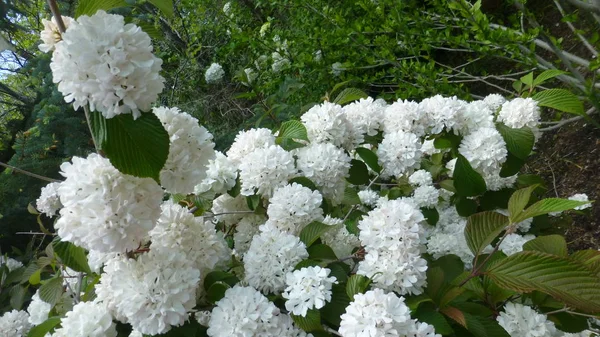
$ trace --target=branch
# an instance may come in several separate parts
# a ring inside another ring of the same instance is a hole
[[[60,32],[63,33],[66,31],[66,27],[62,19],[56,0],[48,0],[48,4],[53,15],[55,19]]]
[[[574,26],[570,21],[566,21],[566,23],[573,33],[578,36],[578,37],[590,52],[596,57],[598,56],[598,52],[595,49],[584,36],[577,32],[576,28]],[[559,0],[554,0],[554,2],[556,6],[563,18],[565,17],[565,13],[562,7],[558,1]]]
[[[584,119],[584,116],[579,116],[571,118],[557,122],[556,121],[556,125],[551,126],[544,128],[539,129],[540,132],[552,131],[553,130],[560,128],[565,125],[579,120]],[[585,112],[587,113],[585,114],[590,115],[596,113],[596,112],[595,108],[591,108]]]
[[[567,0],[568,2],[577,7],[586,11],[594,12],[595,13],[600,14],[600,6],[591,3],[578,0]]]
[[[24,170],[18,168],[8,164],[1,162],[0,161],[0,166],[2,166],[13,170],[16,172],[20,173],[42,180],[50,182],[60,182],[60,180],[58,180],[43,176]]]

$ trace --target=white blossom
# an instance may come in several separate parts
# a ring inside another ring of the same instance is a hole
[[[194,186],[200,184],[206,176],[206,168],[210,160],[215,158],[214,144],[212,141],[212,136],[204,127],[199,125],[197,119],[184,112],[182,112],[177,108],[158,107],[153,109],[153,112],[159,119],[169,135],[170,143],[168,158],[163,168],[160,173],[160,178],[161,184],[167,192],[175,194],[189,194],[194,192]]]
[[[290,60],[284,57],[278,52],[277,51],[272,53],[273,64],[272,65],[272,71],[276,73],[280,72],[286,68],[291,65],[291,64]]]
[[[426,112],[419,103],[412,101],[404,100],[398,100],[384,109],[383,130],[385,134],[389,134],[399,131],[413,133],[420,137],[425,134],[430,123]]]
[[[332,218],[328,215],[322,222],[332,227],[320,236],[320,238],[324,244],[330,246],[336,255],[340,259],[349,257],[356,248],[361,246],[359,238],[348,231],[342,219]],[[346,264],[351,264],[352,260],[345,260]]]
[[[414,190],[412,199],[416,204],[419,208],[424,207],[434,207],[438,202],[439,194],[439,190],[434,187],[435,186],[429,185],[424,185],[418,187]]]
[[[239,167],[240,171],[241,194],[245,196],[249,196],[257,193],[267,198],[271,197],[275,189],[286,184],[289,179],[295,176],[296,172],[294,165],[294,159],[291,153],[286,151],[281,147],[277,145],[272,145],[265,148],[259,148],[248,154]]]
[[[534,129],[538,127],[540,119],[540,110],[535,100],[531,98],[523,98],[517,97],[510,101],[503,103],[497,119],[498,121],[504,123],[507,127],[516,128],[528,127]]]
[[[412,185],[421,186],[432,185],[433,181],[431,173],[425,170],[418,170],[409,176],[409,183]]]
[[[228,194],[224,194],[220,196],[213,200],[211,211],[215,214],[215,218],[220,222],[222,222],[228,225],[232,225],[236,223],[242,219],[248,213],[250,213],[245,197],[239,194],[236,198],[232,197]]]
[[[4,265],[8,268],[9,272],[11,272],[16,269],[23,267],[23,265],[21,262],[9,257],[0,256],[0,266]]]
[[[535,238],[535,236],[530,234],[523,236],[515,233],[511,233],[506,236],[499,246],[499,250],[503,252],[509,256],[517,253],[523,251],[523,244]]]
[[[485,174],[492,172],[499,172],[500,167],[506,160],[508,152],[507,153],[506,144],[500,133],[494,128],[482,128],[471,133],[464,137],[459,147],[459,151],[469,162],[474,169]]]
[[[217,63],[212,63],[205,73],[205,79],[207,83],[212,84],[210,83],[215,83],[221,81],[225,73],[221,65]]]
[[[45,29],[41,31],[40,36],[42,43],[38,46],[39,50],[45,53],[51,52],[55,49],[55,45],[62,40],[62,34],[55,19],[54,15],[50,20],[42,19],[42,23]],[[61,16],[62,22],[64,23],[65,29],[68,29],[72,22],[73,22],[73,18],[66,16]]]
[[[236,231],[234,235],[234,243],[235,251],[243,256],[248,250],[254,236],[259,233],[259,225],[264,224],[266,220],[265,216],[253,214],[244,217],[237,223],[236,227]]]
[[[58,89],[64,96],[67,103],[73,103],[75,110],[88,104],[91,111],[99,111],[107,118],[111,118],[119,114],[132,113],[135,119],[141,115],[140,111],[148,111],[164,87],[164,79],[159,74],[163,61],[152,54],[152,43],[150,37],[139,27],[133,24],[125,24],[123,16],[108,14],[101,10],[90,16],[83,15],[71,22],[68,30],[62,34],[62,41],[56,43],[50,66],[53,76],[53,82],[58,84]]]
[[[32,326],[29,321],[29,316],[27,312],[23,311],[15,310],[4,312],[4,314],[0,317],[0,336],[5,337],[26,337],[28,333]]]
[[[371,136],[375,136],[381,127],[381,122],[384,118],[384,114],[387,104],[382,99],[375,100],[369,96],[367,99],[362,98],[358,101],[345,105],[342,110],[351,128],[351,135],[349,145],[353,148],[363,143],[365,135]]]
[[[201,194],[208,191],[221,194],[226,192],[235,186],[237,175],[237,167],[222,153],[217,151],[214,159],[209,160],[206,170],[206,176],[201,183],[195,186],[194,190],[194,194]]]
[[[585,194],[576,194],[568,198],[568,200],[579,201],[584,202],[588,202],[589,200],[587,195]],[[577,210],[582,210],[591,207],[591,201],[590,203],[582,205],[583,206],[578,206],[573,209]]]
[[[308,139],[313,143],[329,143],[339,147],[347,147],[351,146],[354,138],[354,130],[352,125],[347,119],[343,109],[340,105],[328,102],[323,102],[322,104],[314,106],[301,116],[301,120],[307,131]]]
[[[331,270],[317,266],[307,267],[286,274],[286,288],[282,294],[283,298],[287,299],[285,303],[286,310],[295,315],[306,317],[307,311],[313,309],[321,309],[327,302],[331,301],[331,289],[333,284],[338,283],[335,277],[329,277]]]
[[[80,302],[75,304],[72,310],[66,313],[65,317],[61,318],[61,327],[55,330],[53,337],[70,337],[74,336],[89,337],[117,337],[116,325],[113,322],[110,314],[106,307],[101,304],[94,302]]]
[[[156,221],[160,215],[160,203],[162,202],[163,192],[159,185],[150,178],[139,178],[123,174],[113,167],[108,160],[97,154],[90,154],[86,159],[73,156],[72,163],[64,163],[60,166],[62,175],[66,178],[60,185],[58,189],[60,200],[64,207],[60,211],[60,217],[55,224],[58,233],[62,240],[71,242],[89,250],[97,250],[101,252],[123,252],[137,248],[154,226]]]
[[[420,150],[421,144],[416,135],[412,133],[408,133],[401,131],[396,131],[385,135],[377,151],[379,162],[384,169],[383,176],[388,176],[399,177],[410,172],[419,165],[422,154]]]
[[[364,204],[368,206],[375,206],[376,203],[380,196],[377,192],[369,189],[365,189],[365,190],[360,191],[357,193],[360,200],[362,204]]]
[[[39,289],[34,295],[27,309],[29,316],[28,320],[33,326],[38,325],[42,323],[48,319],[48,315],[53,305],[42,300],[39,295]]]
[[[269,129],[261,128],[257,129],[252,129],[245,131],[241,131],[237,134],[233,143],[230,148],[226,153],[227,157],[231,161],[233,165],[237,167],[241,162],[246,160],[245,157],[256,149],[268,147],[275,144],[275,138]]]
[[[420,108],[427,114],[429,123],[427,131],[431,134],[439,134],[444,128],[448,131],[461,128],[462,126],[459,116],[463,113],[463,108],[465,110],[466,102],[459,100],[455,97],[449,97],[447,98],[440,95],[438,95],[425,99],[419,103]]]
[[[488,107],[492,112],[497,113],[500,108],[506,101],[506,99],[502,96],[498,94],[490,94],[483,99],[483,101]]]
[[[298,235],[304,227],[313,221],[319,221],[323,219],[323,211],[321,208],[322,198],[321,194],[297,183],[293,183],[276,189],[269,201],[269,205],[267,209],[268,220],[261,230],[265,231],[274,228],[293,234]]]
[[[545,315],[538,313],[530,307],[519,303],[507,302],[504,307],[504,311],[500,312],[496,319],[500,326],[501,326],[509,333],[511,337],[533,337],[552,336],[557,332],[553,322],[549,321]]]
[[[42,213],[49,217],[54,216],[58,210],[62,207],[58,193],[58,187],[60,186],[60,182],[52,182],[47,185],[41,189],[41,193],[40,197],[36,200],[36,208]]]

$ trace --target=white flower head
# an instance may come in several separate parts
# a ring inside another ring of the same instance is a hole
[[[483,101],[488,107],[492,112],[497,113],[500,108],[506,101],[506,99],[502,96],[498,94],[490,94],[483,99]]]
[[[347,119],[341,106],[337,104],[328,102],[323,102],[322,104],[314,106],[301,116],[301,120],[307,130],[309,140],[313,143],[323,143],[327,142],[339,147],[351,144],[353,136],[353,129],[352,125]]]
[[[270,198],[276,188],[286,185],[288,180],[295,176],[297,172],[294,163],[293,155],[277,145],[272,145],[268,147],[256,149],[247,155],[239,167],[240,171],[241,194],[245,196],[249,196],[257,193],[266,197]]]
[[[130,323],[134,329],[144,334],[154,335],[164,333],[170,330],[172,326],[182,325],[188,319],[189,313],[196,303],[196,292],[200,278],[200,273],[181,251],[171,250],[168,255],[152,250],[148,253],[138,256],[136,260],[123,257],[112,260],[106,265],[99,284],[96,286],[97,300],[103,303],[117,319]]]
[[[379,162],[384,169],[383,175],[388,177],[391,176],[398,178],[407,173],[411,173],[420,164],[422,153],[420,149],[422,144],[415,134],[401,131],[396,131],[385,135],[377,151]]]
[[[365,99],[362,98],[358,101],[345,105],[342,109],[345,116],[351,127],[351,136],[348,145],[354,148],[364,142],[364,135],[375,136],[381,127],[381,122],[383,119],[385,110],[387,105],[384,100],[378,99],[377,101],[370,97],[369,97]]]
[[[99,111],[107,118],[111,118],[119,114],[132,113],[135,119],[141,115],[140,111],[148,111],[164,87],[164,78],[159,75],[163,61],[152,54],[152,44],[149,36],[139,27],[133,24],[125,24],[123,16],[108,14],[101,10],[90,16],[82,15],[76,21],[72,21],[68,30],[62,34],[62,41],[56,43],[50,66],[53,74],[53,82],[58,84],[58,89],[64,96],[67,103],[73,103],[75,110],[89,104],[91,111]]]
[[[214,199],[211,210],[218,222],[222,222],[228,225],[232,225],[235,224],[243,218],[250,210],[247,203],[246,199],[241,194],[236,197],[232,197],[228,194],[224,194]]]
[[[194,191],[194,186],[199,185],[206,176],[206,171],[209,161],[215,157],[214,144],[212,141],[212,136],[207,129],[199,125],[197,119],[184,112],[182,112],[177,108],[158,107],[153,109],[153,112],[159,119],[169,135],[170,143],[168,159],[160,173],[160,178],[161,184],[168,193],[189,194]]]
[[[425,170],[418,170],[409,176],[409,183],[412,185],[419,186],[432,185],[433,181],[431,173]]]
[[[252,129],[245,131],[241,131],[237,134],[233,143],[230,148],[226,153],[229,160],[237,167],[243,161],[245,161],[245,157],[256,149],[268,147],[275,144],[275,138],[269,129],[261,128],[257,129]]]
[[[273,64],[272,65],[272,71],[276,73],[280,72],[291,65],[291,64],[290,60],[284,57],[278,52],[277,51],[272,53]]]
[[[217,151],[214,159],[209,160],[206,170],[206,176],[202,182],[194,187],[194,194],[201,194],[210,191],[221,194],[226,192],[235,186],[237,175],[237,167],[222,153]]]
[[[32,300],[27,309],[29,316],[28,321],[33,325],[38,325],[42,323],[48,319],[48,315],[52,307],[51,303],[47,303],[40,298],[39,293],[39,289],[32,298]]]
[[[404,302],[404,297],[398,297],[393,293],[386,293],[382,290],[377,288],[362,294],[358,294],[354,295],[354,299],[346,309],[346,311],[341,317],[341,321],[339,331],[342,337],[358,337],[371,336],[375,337],[394,336],[406,336],[412,323],[410,315],[410,310]]]
[[[440,95],[438,95],[424,99],[419,105],[426,115],[429,122],[428,131],[432,134],[438,134],[445,128],[449,131],[461,127],[459,118],[462,114],[462,112],[466,105],[466,102],[459,100],[455,97],[444,97]]]
[[[342,219],[332,218],[328,215],[322,222],[332,227],[329,230],[322,234],[320,238],[324,244],[326,244],[332,248],[337,257],[341,258],[345,258],[351,255],[356,248],[361,246],[359,238],[348,231]],[[344,260],[348,264],[352,264],[352,260]]]
[[[58,186],[60,186],[60,182],[54,182],[49,184],[42,188],[40,197],[36,200],[36,208],[42,213],[49,217],[54,216],[58,210],[62,207],[58,193]]]
[[[554,323],[548,320],[546,316],[537,312],[528,306],[517,303],[509,302],[504,305],[504,311],[500,312],[496,319],[500,326],[501,326],[512,336],[517,337],[552,336],[557,332]]]
[[[331,200],[334,204],[338,204],[343,200],[346,184],[345,179],[349,173],[351,159],[342,149],[337,147],[330,143],[311,143],[310,145],[302,148],[296,149],[295,153],[297,157],[296,164],[299,171],[299,174],[309,179],[315,183],[325,197]]]
[[[206,310],[202,311],[199,311],[195,313],[195,317],[198,323],[203,326],[208,327],[211,316],[211,312]]]
[[[285,277],[287,273],[292,271],[296,264],[309,256],[305,244],[296,236],[273,229],[273,230],[255,235],[250,245],[249,249],[244,256],[243,260],[245,272],[245,280],[248,284],[264,293],[282,292],[285,288]]]
[[[254,236],[259,233],[259,225],[264,224],[266,220],[265,216],[253,214],[244,217],[237,223],[236,227],[236,231],[234,235],[234,243],[235,251],[243,256],[248,250]]]
[[[282,294],[283,298],[288,299],[285,303],[286,310],[295,315],[305,317],[308,310],[322,308],[327,302],[331,301],[331,291],[332,285],[338,283],[335,277],[329,277],[331,270],[317,266],[303,268],[286,274],[286,288]]]
[[[62,40],[62,34],[60,31],[54,15],[51,20],[42,19],[42,23],[45,29],[41,31],[40,36],[42,43],[38,47],[42,52],[47,53],[52,51],[55,49],[55,45]],[[61,16],[62,21],[65,25],[65,29],[68,29],[72,22],[73,18],[66,16]]]
[[[408,101],[398,100],[384,109],[383,130],[385,134],[401,131],[413,133],[420,137],[425,134],[430,123],[427,114],[420,104],[412,101]]]
[[[511,233],[506,236],[504,240],[500,243],[499,249],[507,255],[509,256],[517,253],[523,251],[523,244],[535,238],[535,236],[530,234],[523,236],[515,233]]]
[[[461,111],[461,114],[457,118],[457,125],[455,126],[455,130],[464,135],[468,134],[480,128],[494,128],[494,115],[492,111],[484,101],[474,101],[473,102],[467,103]]]
[[[587,202],[589,201],[588,196],[585,194],[576,194],[568,198],[568,200],[578,201]],[[577,210],[581,210],[586,209],[592,206],[591,201],[590,203],[580,206],[575,207],[574,209]]]
[[[0,266],[5,265],[6,265],[9,271],[10,272],[16,269],[23,267],[23,264],[20,262],[10,257],[6,258],[5,257],[0,255]]]
[[[414,190],[412,199],[416,204],[419,208],[424,207],[434,207],[438,202],[439,194],[439,190],[434,187],[435,186],[429,185],[424,185],[418,187]]]
[[[321,208],[322,198],[321,194],[297,183],[293,183],[276,189],[269,201],[269,205],[267,209],[268,220],[264,230],[268,230],[274,227],[282,231],[297,235],[307,225],[313,221],[319,221],[323,219],[323,211]]]
[[[150,178],[139,178],[123,174],[113,167],[108,160],[97,154],[90,154],[86,159],[73,156],[72,163],[62,163],[60,172],[66,179],[61,183],[58,189],[60,200],[64,207],[60,211],[61,216],[54,225],[62,240],[71,242],[89,250],[97,250],[101,252],[123,252],[136,249],[146,237],[160,215],[160,206],[163,196],[163,191],[157,183]]]
[[[481,128],[471,133],[464,137],[459,147],[459,151],[469,162],[474,169],[485,174],[492,172],[499,172],[502,165],[506,160],[508,153],[504,139],[498,131],[494,128]]]
[[[75,304],[72,310],[66,313],[65,317],[61,318],[61,327],[55,330],[53,337],[70,337],[75,336],[98,337],[117,337],[116,327],[108,310],[105,306],[96,302],[80,302]]]
[[[32,326],[29,320],[29,316],[27,312],[23,311],[15,310],[4,312],[4,314],[0,317],[0,336],[5,337],[25,337],[28,333]]]
[[[225,72],[220,64],[216,63],[212,63],[205,73],[205,78],[206,82],[210,84],[212,83],[216,83],[222,80],[222,79],[225,74]]]
[[[540,109],[538,106],[536,101],[531,98],[522,98],[518,97],[504,103],[498,115],[498,121],[504,123],[507,127],[516,128],[528,127],[533,129],[537,129],[540,119]]]
[[[360,191],[357,193],[360,200],[362,204],[364,204],[368,206],[375,206],[377,201],[380,197],[378,193],[375,191],[369,189],[365,189],[365,190]]]

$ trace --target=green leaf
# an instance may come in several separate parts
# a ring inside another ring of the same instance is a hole
[[[532,85],[533,87],[533,72],[531,72],[527,74],[520,78],[520,81],[525,84],[531,87]]]
[[[308,310],[306,316],[304,317],[298,315],[290,314],[295,324],[303,330],[307,332],[322,330],[321,319],[321,315],[319,310],[312,309]]]
[[[134,121],[132,114],[121,114],[107,120],[98,112],[92,112],[92,129],[99,145],[113,166],[123,173],[139,177],[150,177],[158,181],[160,172],[165,164],[169,153],[169,136],[158,118],[152,113],[143,113]]]
[[[292,139],[296,139],[300,140],[309,141],[306,128],[300,121],[294,120],[288,120],[290,121],[283,122],[280,127],[278,135],[276,139],[276,143],[279,144],[281,140],[287,138]]]
[[[441,136],[434,139],[434,147],[437,149],[457,149],[462,141],[462,137],[459,136],[452,133],[446,133]]]
[[[419,320],[419,322],[424,322],[434,326],[436,334],[449,335],[453,333],[453,329],[452,328],[444,316],[438,312],[434,310],[421,310],[416,311],[411,317]]]
[[[347,186],[345,189],[344,194],[344,198],[342,203],[345,205],[353,205],[360,204],[361,202],[357,192],[353,187]]]
[[[357,153],[364,162],[374,171],[378,173],[380,173],[382,169],[378,162],[378,158],[376,154],[372,151],[363,147],[359,147],[355,149]]]
[[[435,208],[422,208],[420,209],[428,224],[432,226],[435,226],[439,220],[439,214],[438,210],[434,207]]]
[[[472,215],[468,218],[465,230],[465,235],[469,248],[475,255],[479,255],[483,249],[489,245],[509,224],[508,218],[505,216],[499,213],[491,211],[487,211]]]
[[[550,69],[546,70],[536,77],[534,81],[533,80],[533,85],[534,87],[544,83],[546,81],[552,78],[565,74],[567,74],[567,72],[555,69]]]
[[[512,195],[514,193],[514,189],[507,188],[497,191],[487,191],[479,198],[479,205],[482,210],[507,209],[509,199]]]
[[[339,326],[341,320],[340,316],[345,313],[347,307],[351,301],[346,293],[346,289],[344,285],[340,284],[334,284],[332,287],[332,297],[331,301],[324,306],[321,310],[321,315],[322,319],[331,325],[337,330]]]
[[[234,198],[238,196],[240,194],[241,190],[241,182],[239,176],[239,174],[236,179],[236,182],[234,186],[228,191],[227,192],[230,196]]]
[[[576,201],[572,200],[555,198],[548,198],[539,201],[532,205],[521,213],[511,218],[511,222],[516,223],[520,222],[526,219],[540,215],[546,214],[552,212],[559,212],[575,208],[576,207],[584,205],[589,204],[589,202]]]
[[[333,102],[334,103],[341,105],[345,105],[347,103],[363,98],[367,98],[368,96],[365,92],[359,89],[355,88],[347,88],[343,90],[336,96],[336,97]]]
[[[577,333],[587,329],[588,327],[588,319],[583,316],[570,314],[565,312],[557,313],[548,315],[549,320],[555,323],[556,327],[562,331],[569,333]]]
[[[501,123],[497,123],[496,128],[502,136],[506,144],[508,151],[518,158],[523,160],[527,159],[533,148],[535,141],[535,137],[533,133],[530,128],[526,127],[518,129],[511,128]]]
[[[317,239],[319,239],[322,234],[326,232],[332,228],[332,226],[328,225],[322,223],[317,221],[313,221],[301,230],[299,237],[302,242],[309,248]]]
[[[306,259],[301,261],[294,267],[294,270],[299,270],[303,268],[318,266],[320,266],[320,265],[319,261],[314,260],[310,259]]]
[[[215,303],[222,299],[224,297],[225,293],[230,287],[228,284],[222,281],[218,281],[213,283],[207,291],[207,295],[206,293],[207,298],[210,302]]]
[[[338,283],[343,283],[347,281],[348,279],[348,275],[350,272],[350,268],[346,263],[342,262],[334,262],[327,265],[327,267],[331,270],[330,275],[331,276],[335,277],[337,279]]]
[[[316,185],[309,179],[305,177],[296,177],[291,179],[287,182],[290,184],[296,183],[303,186],[308,188],[312,190],[313,191],[317,191],[318,189]]]
[[[365,276],[357,274],[353,274],[348,280],[346,286],[346,294],[350,299],[354,299],[354,294],[365,293],[372,281]]]
[[[261,206],[261,197],[258,195],[253,195],[249,196],[246,196],[246,201],[247,205],[250,210],[254,211],[259,207]]]
[[[600,278],[600,251],[592,249],[584,250],[578,251],[573,253],[569,258],[584,265]]]
[[[55,327],[61,322],[61,318],[59,317],[51,317],[47,319],[47,320],[36,326],[31,329],[28,334],[27,337],[44,337],[47,333],[52,332]]]
[[[144,32],[150,36],[150,38],[157,40],[162,39],[164,36],[162,31],[156,28],[154,24],[153,23],[145,22],[138,22],[137,24]]]
[[[486,270],[486,274],[501,287],[519,292],[530,292],[536,290],[550,295],[563,302],[568,306],[590,312],[600,312],[600,279],[584,266],[573,262],[567,258],[535,251],[523,251],[510,256],[496,263]]]
[[[125,0],[79,0],[75,13],[75,19],[82,15],[86,15],[90,16],[94,14],[99,10],[103,10],[107,11],[114,8],[124,7],[129,6]]]
[[[476,213],[478,208],[477,202],[474,201],[465,197],[460,197],[457,202],[456,205],[456,209],[459,215],[464,217],[468,217]]]
[[[456,189],[454,186],[454,181],[452,180],[448,179],[440,182],[440,187],[444,188],[446,190],[451,192],[456,193]]]
[[[547,107],[572,114],[583,116],[587,116],[584,111],[583,103],[578,97],[569,91],[564,89],[549,89],[537,93],[531,97],[536,100],[539,106]]]
[[[515,191],[508,201],[508,209],[510,218],[514,218],[515,216],[520,214],[525,208],[529,201],[532,193],[538,186],[537,184]]]
[[[459,154],[457,160],[453,175],[454,187],[456,190],[456,194],[467,197],[472,196],[477,196],[483,194],[486,190],[487,187],[485,182],[481,175],[473,169],[471,165],[465,157]]]
[[[173,2],[172,0],[147,0],[155,6],[167,17],[173,17],[174,13]]]
[[[230,273],[223,271],[216,270],[207,274],[204,280],[203,285],[205,290],[207,290],[215,283],[220,281],[228,284],[228,285],[233,287],[240,280],[236,276]]]
[[[32,274],[29,278],[29,283],[32,285],[36,285],[40,283],[41,279],[41,273],[42,269],[38,269],[37,271]]]
[[[20,310],[22,307],[25,300],[26,289],[27,288],[21,285],[17,284],[12,287],[11,288],[9,292],[10,298],[10,304],[13,309]]]
[[[347,179],[347,181],[354,185],[365,185],[369,183],[369,174],[368,169],[366,165],[363,161],[352,159],[351,164],[349,171],[349,176]]]
[[[55,277],[48,280],[39,288],[39,295],[42,300],[47,303],[51,304],[52,307],[59,301],[63,293],[63,277]]]
[[[499,174],[503,178],[512,176],[519,173],[522,167],[524,166],[525,162],[524,160],[518,158],[511,153],[509,152],[507,155],[507,160],[503,164],[501,168],[501,170]]]
[[[311,245],[307,250],[311,259],[320,260],[336,260],[338,259],[334,252],[328,245],[322,244],[318,244],[314,245]]]
[[[564,238],[560,235],[550,235],[546,236],[540,236],[523,244],[523,251],[537,251],[563,257],[567,257],[568,253],[567,248],[567,244]]]
[[[92,273],[87,260],[86,253],[84,249],[73,244],[69,242],[62,241],[58,238],[53,241],[53,248],[55,253],[65,265],[74,270],[80,272],[88,273]]]

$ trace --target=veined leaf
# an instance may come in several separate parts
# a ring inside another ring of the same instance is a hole
[[[547,107],[572,114],[583,116],[587,116],[584,111],[583,104],[581,100],[575,95],[569,91],[564,89],[549,89],[537,93],[531,97],[536,100],[539,106]]]
[[[534,87],[544,83],[546,81],[552,78],[565,74],[567,74],[567,72],[556,69],[548,69],[543,72],[534,79],[533,84]]]
[[[106,11],[115,8],[124,7],[129,6],[125,0],[79,0],[75,13],[75,19],[82,15],[86,15],[90,16],[94,14],[99,10],[104,10]]]
[[[474,170],[468,160],[463,156],[459,154],[457,160],[453,175],[454,188],[456,189],[456,194],[467,197],[470,196],[477,196],[483,194],[486,190],[487,186],[484,180],[480,174]]]
[[[298,315],[290,314],[295,324],[302,329],[307,332],[318,330],[322,330],[321,320],[321,316],[319,310],[311,309],[313,310],[308,310],[306,316],[304,317]]]
[[[63,293],[63,277],[55,277],[48,280],[39,288],[39,295],[41,299],[45,302],[50,304],[53,306],[59,301]]]
[[[535,136],[529,127],[525,127],[518,129],[511,128],[501,123],[497,123],[496,128],[503,138],[507,146],[507,150],[511,153],[516,157],[522,160],[527,159],[533,148],[535,140]]]
[[[501,287],[519,292],[530,292],[536,290],[548,294],[565,303],[567,306],[589,312],[600,312],[600,279],[584,266],[573,262],[568,258],[535,251],[524,251],[510,256],[496,263],[486,270],[486,274]]]
[[[289,120],[281,124],[277,138],[289,138],[302,140],[309,141],[307,134],[307,131],[304,125],[300,121],[294,120]]]
[[[53,241],[53,248],[55,253],[61,260],[64,264],[75,271],[87,273],[91,273],[91,270],[88,264],[86,253],[84,249],[73,244],[65,241],[61,241],[59,239]]]
[[[168,17],[173,17],[174,13],[173,1],[171,0],[147,0],[159,9],[163,14],[164,15]]]
[[[378,158],[376,154],[372,151],[368,149],[361,147],[356,148],[357,153],[372,170],[378,173],[380,173],[382,169],[378,162]]]
[[[468,218],[465,230],[465,235],[469,248],[475,255],[479,255],[483,250],[486,247],[509,225],[509,221],[507,217],[499,213],[491,211],[487,211],[472,215]]]
[[[526,188],[520,189],[514,192],[510,198],[508,202],[508,209],[510,218],[513,218],[521,213],[525,208],[530,199],[532,192],[539,186],[536,184],[530,186]]]
[[[528,208],[519,214],[511,218],[511,223],[517,223],[529,218],[531,218],[540,215],[547,214],[551,212],[559,212],[575,208],[576,207],[584,205],[589,204],[589,202],[576,201],[572,200],[556,198],[548,198],[539,201],[532,205]]]
[[[287,182],[290,184],[296,183],[303,186],[308,188],[312,190],[313,191],[317,191],[318,189],[314,183],[309,179],[305,177],[296,177],[291,179]]]
[[[371,280],[365,276],[357,274],[353,274],[348,280],[346,287],[346,293],[350,299],[353,299],[355,294],[362,293],[366,292],[368,288],[371,283]]]
[[[521,77],[520,80],[523,83],[531,87],[533,84],[533,72],[531,72]]]
[[[313,221],[301,230],[299,237],[302,242],[308,247],[309,247],[324,233],[331,229],[333,227],[317,221]]]
[[[343,90],[336,96],[336,97],[333,102],[340,105],[344,105],[353,101],[358,100],[362,98],[367,98],[368,96],[365,92],[359,89],[355,88],[347,88]]]
[[[523,251],[536,251],[559,256],[563,257],[567,257],[568,252],[567,249],[567,244],[563,236],[557,235],[549,235],[547,236],[540,236],[523,244]]]
[[[569,258],[580,263],[584,265],[600,278],[600,251],[592,249],[584,250],[573,253]]]
[[[50,332],[60,323],[61,319],[60,317],[51,317],[47,319],[47,320],[36,326],[31,329],[28,334],[27,337],[43,337],[48,333]]]

